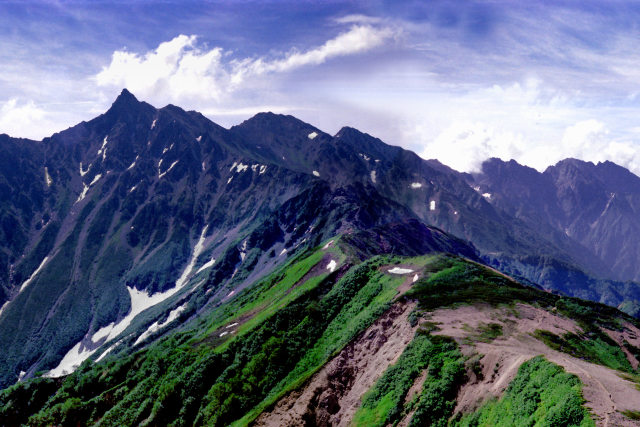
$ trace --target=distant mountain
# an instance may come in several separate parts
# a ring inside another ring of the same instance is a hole
[[[532,169],[518,164],[514,161],[506,162],[496,159],[491,159],[483,164],[482,173],[474,174],[473,179],[480,187],[481,191],[491,193],[493,203],[508,213],[532,226],[541,227],[548,235],[553,232],[564,234],[578,246],[586,249],[600,260],[600,266],[591,270],[601,276],[623,280],[640,280],[640,265],[637,261],[640,256],[640,215],[640,178],[626,169],[611,162],[595,164],[574,159],[566,159],[540,173]]]
[[[543,174],[510,164],[475,176],[464,175],[347,126],[332,136],[291,116],[262,113],[228,130],[195,113],[170,105],[158,110],[124,90],[105,114],[37,142],[0,136],[0,324],[0,386],[47,372],[51,377],[70,372],[85,359],[122,348],[133,348],[168,331],[171,320],[200,319],[304,252],[338,235],[350,241],[349,250],[360,260],[387,253],[403,256],[446,253],[485,263],[536,287],[609,304],[635,313],[639,306],[640,289],[636,283],[614,281],[636,278],[633,256],[613,255],[619,237],[629,252],[634,245],[633,198],[602,204],[607,191],[635,191],[620,168],[611,166],[611,172],[552,172]],[[607,220],[590,226],[605,211]]]

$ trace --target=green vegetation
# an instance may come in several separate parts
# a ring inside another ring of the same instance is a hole
[[[501,324],[493,323],[486,324],[481,322],[478,325],[476,329],[472,329],[470,326],[465,324],[463,327],[465,331],[469,332],[469,335],[467,339],[469,343],[476,342],[480,342],[489,343],[499,337],[503,335],[503,329]]]
[[[623,415],[630,419],[635,420],[640,420],[640,411],[639,411],[626,410],[622,412]]]
[[[418,331],[412,341],[405,349],[396,364],[388,368],[372,389],[365,394],[362,406],[355,415],[352,423],[356,426],[382,426],[396,423],[408,412],[415,408],[415,412],[410,425],[431,425],[446,424],[446,420],[450,417],[455,405],[456,392],[464,377],[464,365],[462,356],[454,342],[444,337],[430,336],[424,331]],[[407,393],[420,373],[428,367],[428,372],[422,390],[417,399],[405,405]]]
[[[541,332],[540,339],[593,361],[631,372],[624,356],[592,322],[594,315],[590,305],[528,288],[477,264],[453,256],[434,256],[408,259],[386,256],[374,257],[351,268],[329,273],[321,263],[326,252],[317,250],[296,257],[282,268],[212,310],[208,316],[191,324],[191,329],[173,334],[134,354],[121,353],[98,364],[87,361],[74,374],[59,380],[44,378],[19,383],[0,393],[0,423],[14,425],[86,425],[100,421],[101,425],[248,425],[262,412],[272,407],[286,394],[304,385],[307,380],[386,311],[396,297],[398,288],[408,277],[385,274],[380,267],[396,263],[424,266],[420,279],[409,292],[409,298],[417,299],[419,309],[410,316],[412,323],[418,323],[420,311],[446,306],[479,302],[501,305],[522,301],[557,310],[589,327],[583,335],[557,337]],[[464,381],[464,360],[456,344],[451,339],[429,335],[437,326],[422,321],[419,331],[395,364],[391,366],[367,393],[353,421],[357,425],[379,425],[394,424],[407,417],[411,425],[446,425],[453,412],[457,390]],[[567,414],[574,418],[583,413],[579,381],[548,362],[541,360],[522,370],[502,400],[489,403],[478,412],[457,420],[466,425],[509,424],[509,420],[561,420]],[[498,323],[480,324],[471,340],[489,342],[503,335],[502,327]],[[344,251],[335,245],[329,250],[341,266],[350,265]],[[408,390],[425,371],[424,384],[413,398],[407,399]],[[617,320],[604,314],[598,324],[615,326]],[[520,410],[515,402],[525,401],[530,396],[535,405]],[[104,268],[116,269],[118,262]]]
[[[574,375],[566,373],[563,369],[541,357],[536,357],[522,364],[517,375],[511,383],[500,400],[491,401],[486,404],[475,413],[463,416],[460,420],[456,420],[454,424],[462,426],[578,426],[584,427],[595,425],[588,412],[583,405],[584,401],[581,394],[581,384],[578,378]]]
[[[590,332],[590,335],[583,334],[579,335],[572,333],[566,333],[562,337],[545,330],[536,330],[534,336],[542,341],[551,348],[591,362],[603,365],[610,368],[626,372],[634,372],[629,362],[620,347],[605,334],[598,329]]]
[[[543,293],[533,288],[527,287],[512,280],[481,265],[453,256],[444,255],[437,258],[425,268],[425,272],[429,274],[426,278],[419,280],[407,294],[408,298],[418,298],[420,309],[429,310],[454,305],[481,302],[494,305],[505,304],[512,304],[519,301],[531,303],[536,302],[544,306],[552,306],[558,297],[551,294]]]
[[[389,306],[404,278],[388,276],[378,271],[378,267],[391,259],[378,257],[351,269],[340,280],[320,268],[318,275],[308,274],[323,257],[320,251],[298,259],[278,273],[241,294],[226,310],[215,310],[209,323],[209,337],[196,330],[173,335],[133,355],[108,358],[101,364],[86,363],[55,387],[56,380],[42,379],[38,387],[29,388],[32,382],[20,383],[0,394],[0,418],[4,419],[13,413],[17,422],[35,425],[65,425],[90,424],[100,420],[102,425],[151,425],[155,424],[190,425],[194,424],[229,425],[245,414],[239,424],[249,423],[263,410],[285,393],[300,385],[354,338],[378,318]],[[220,337],[219,329],[234,319],[244,322],[233,336]]]

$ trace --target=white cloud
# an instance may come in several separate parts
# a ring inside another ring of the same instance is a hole
[[[143,98],[160,97],[176,102],[195,99],[221,102],[225,96],[239,89],[249,80],[267,74],[288,72],[304,66],[321,64],[332,58],[360,53],[379,46],[394,35],[394,31],[385,27],[376,27],[369,25],[354,25],[347,31],[328,41],[321,46],[301,52],[294,49],[277,60],[264,57],[226,60],[232,52],[227,52],[219,47],[209,49],[198,46],[196,36],[179,35],[170,41],[162,43],[154,50],[141,54],[120,50],[113,53],[111,63],[94,77],[98,86],[119,88],[126,87]]]
[[[479,171],[482,162],[488,158],[495,157],[506,159],[517,158],[524,152],[524,141],[521,135],[499,130],[486,124],[478,122],[455,122],[436,137],[434,141],[428,145],[420,155],[424,158],[431,159],[436,158],[445,164],[459,171]]]
[[[350,14],[334,19],[335,22],[339,24],[377,24],[382,22],[382,18],[359,14]]]
[[[0,109],[0,133],[6,133],[13,136],[18,135],[22,137],[36,137],[40,135],[40,129],[37,129],[38,125],[34,126],[34,123],[39,123],[46,122],[47,116],[46,112],[40,108],[32,101],[19,103],[17,99],[13,98],[5,102]]]

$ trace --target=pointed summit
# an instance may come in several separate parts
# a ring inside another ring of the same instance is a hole
[[[155,113],[155,108],[148,104],[140,101],[130,92],[125,87],[107,112],[105,116],[118,120],[118,119],[130,122],[140,119],[147,121],[150,118],[146,117]]]
[[[116,99],[112,105],[112,108],[117,107],[133,105],[140,103],[136,97],[130,92],[125,88],[124,88]]]

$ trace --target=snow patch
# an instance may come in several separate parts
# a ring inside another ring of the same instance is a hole
[[[315,170],[312,172],[314,176],[319,177],[320,177],[320,175],[318,171]]]
[[[136,189],[138,185],[137,184],[133,186],[129,191],[129,193],[133,192],[135,189],[136,191]]]
[[[415,183],[411,183],[411,188],[414,189],[418,189],[422,187],[422,184],[418,182],[413,182]]]
[[[318,136],[317,132],[314,131],[314,132],[309,133],[308,136],[309,139],[312,140]]]
[[[230,184],[231,180],[232,182],[233,177],[230,177],[227,182],[227,184]]]
[[[415,274],[413,278],[413,283],[414,283],[419,279],[419,275],[417,274]]]
[[[18,379],[18,382],[22,381],[23,379],[26,374],[26,372],[24,371],[20,371]]]
[[[196,260],[202,251],[204,246],[205,236],[208,226],[205,226],[198,241],[194,247],[193,253],[190,261],[173,288],[161,293],[157,293],[150,296],[146,291],[140,291],[134,288],[127,287],[130,296],[131,304],[131,310],[127,316],[117,323],[113,322],[94,333],[92,340],[94,343],[99,340],[106,337],[105,343],[114,338],[126,329],[137,315],[149,308],[159,304],[178,292],[186,283],[195,265]]]
[[[32,274],[29,278],[22,283],[21,287],[19,292],[21,292],[32,282],[39,272],[43,269],[47,262],[49,258],[47,255],[43,260],[39,266]]]
[[[159,173],[158,178],[160,179],[164,176],[170,171],[172,170],[175,165],[180,161],[178,159],[171,164],[167,170],[161,173],[160,174],[160,170],[158,170]]]
[[[83,184],[83,190],[79,196],[75,203],[79,203],[81,201],[85,198],[87,193],[90,187],[85,184]]]
[[[46,167],[44,168],[45,174],[45,178],[46,184],[49,188],[53,183],[52,179],[50,176],[48,171],[48,167]]]
[[[229,332],[227,331],[222,332],[219,336],[219,337],[223,337],[227,335]]]
[[[412,273],[414,270],[405,268],[395,267],[387,271],[389,272],[387,273],[401,275]]]
[[[483,193],[482,196],[483,197],[488,200],[490,200],[492,198],[492,194],[490,193]]]
[[[103,154],[103,156],[105,152],[105,148],[108,142],[108,136],[105,136],[101,147],[97,153],[99,155]],[[104,157],[103,158],[104,160]]]
[[[169,152],[169,148],[165,147],[163,150],[162,154],[165,154],[168,150]]]
[[[84,170],[83,169],[83,164],[81,161],[79,164],[79,172],[81,176],[82,177],[83,177],[88,173],[91,168],[92,165],[90,164],[86,171]]]
[[[140,343],[149,336],[159,330],[165,327],[172,322],[178,318],[179,314],[185,310],[187,303],[171,311],[165,321],[160,323],[157,321],[150,325],[145,332],[142,333],[135,342],[134,347]]]
[[[432,200],[430,201],[429,210],[431,211],[435,211],[436,207],[436,201]]]
[[[246,257],[247,243],[246,239],[242,244],[240,253],[241,261],[244,261]]]
[[[366,161],[370,161],[371,159],[370,157],[365,154],[361,153],[359,153],[359,157],[360,156]]]
[[[215,264],[216,260],[214,259],[212,259],[206,263],[199,268],[195,273],[196,275],[207,269],[211,267]]]
[[[4,310],[9,303],[11,301],[6,301],[2,306],[1,308],[0,306],[0,316]]]
[[[73,347],[67,353],[60,362],[58,366],[45,374],[44,377],[55,378],[67,375],[73,372],[90,356],[98,349],[90,350],[86,349],[82,343],[82,340]]]
[[[330,272],[334,272],[336,268],[337,264],[335,260],[331,260],[327,266],[326,269],[330,270]]]
[[[372,182],[374,183],[378,182],[376,180],[377,177],[376,176],[376,171],[371,171],[370,173],[370,177]]]
[[[266,165],[262,165],[260,166],[260,170],[259,174],[262,174],[266,172],[267,168],[267,166]]]
[[[325,250],[329,248],[333,243],[334,241],[332,240],[330,241],[321,249]]]
[[[101,361],[104,357],[112,351],[119,342],[117,342],[112,345],[98,357],[95,361],[97,363]]]
[[[237,322],[235,322],[225,327],[225,329],[229,329],[234,327],[238,325],[239,323]]]
[[[201,142],[202,138],[202,135],[201,135],[197,137],[196,140],[197,142]]]
[[[102,175],[103,174],[97,174],[94,178],[89,185],[90,187],[97,183],[100,179]]]
[[[127,169],[128,170],[130,170],[134,168],[136,164],[136,162],[139,158],[138,154],[135,159],[132,163]]]
[[[157,119],[154,119],[151,125],[151,128],[149,129],[154,129],[156,125],[157,121]]]
[[[281,256],[287,253],[288,252],[286,248],[285,248],[280,252],[279,256]]]
[[[203,160],[202,165],[202,171],[205,171],[205,163]]]

